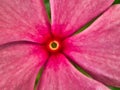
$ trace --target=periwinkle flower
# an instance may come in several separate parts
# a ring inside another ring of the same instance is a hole
[[[120,87],[120,4],[112,5],[114,0],[50,0],[51,14],[51,22],[48,18],[45,8],[44,1],[42,0],[0,0],[0,90],[33,90],[34,88],[36,78],[39,71],[42,67],[44,67],[39,81],[36,89],[39,90],[109,90],[108,86]],[[100,17],[95,21],[85,30],[80,33],[76,34],[75,33],[86,24],[92,20],[97,17],[98,16]],[[76,64],[90,75],[90,78],[80,72],[77,68],[74,67],[73,63]]]

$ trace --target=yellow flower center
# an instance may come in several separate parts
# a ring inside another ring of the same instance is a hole
[[[59,42],[54,40],[55,41],[51,41],[49,44],[49,46],[50,50],[55,51],[59,49]]]

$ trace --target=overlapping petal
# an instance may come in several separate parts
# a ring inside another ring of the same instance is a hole
[[[68,61],[64,55],[60,54],[59,55],[55,55],[51,56],[46,66],[44,71],[43,72],[41,79],[38,86],[38,90],[110,90],[102,84],[91,79],[83,75],[73,67],[69,61]]]
[[[39,47],[35,45],[30,44],[26,44],[26,42],[22,42],[20,43],[12,43],[9,45],[5,45],[1,47],[0,48],[0,90],[33,90],[34,88],[35,81],[37,74],[39,70],[46,60],[47,59],[47,55],[46,51],[43,50],[42,47]]]
[[[14,41],[25,40],[35,41],[42,42],[47,38],[44,37],[47,37],[49,30],[48,31],[49,23],[46,12],[43,2],[43,0],[12,0],[0,0],[0,45],[5,43]]]
[[[100,81],[108,85],[117,86],[115,87],[120,87],[120,49],[120,5],[114,5],[108,10],[97,20],[86,30],[81,33],[66,40],[64,53],[68,55],[71,58],[78,64],[87,71],[88,71],[90,75],[92,75],[95,79]]]
[[[64,37],[68,36],[72,34],[80,28],[82,27],[91,20],[97,16],[105,10],[111,5],[114,0],[50,0],[51,10],[52,27],[52,32],[53,32],[55,36]]]

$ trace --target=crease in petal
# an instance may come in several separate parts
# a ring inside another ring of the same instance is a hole
[[[60,37],[60,36],[64,36],[65,37],[69,36],[75,32],[80,28],[84,26],[87,23],[99,15],[104,11],[112,4],[114,0],[95,0],[97,1],[89,0],[50,0],[51,12],[52,26],[52,30],[53,34]]]
[[[116,87],[120,87],[120,68],[119,70],[120,64],[120,25],[120,4],[116,5],[114,5],[109,9],[99,18],[88,28],[79,34],[70,38],[66,39],[64,44],[65,46],[64,53],[66,54],[74,60],[77,64],[88,72],[89,72],[90,75],[97,80],[107,85]]]
[[[13,45],[6,47],[5,47],[1,49],[0,47],[0,90],[33,90],[34,88],[35,80],[40,68],[41,68],[44,63],[45,63],[48,56],[47,52],[43,49],[41,48],[43,47],[39,47],[35,45],[29,44],[30,45],[26,44],[15,44],[17,45]]]
[[[0,44],[8,43],[9,42],[23,40],[39,42],[43,42],[45,39],[46,38],[45,35],[48,36],[49,36],[49,22],[45,8],[43,1],[43,0],[12,0],[0,0],[0,38]]]
[[[41,78],[39,82],[37,90],[110,90],[102,84],[96,81],[85,76],[75,69],[72,65],[63,54],[57,54],[59,55],[55,55],[51,56],[44,70]]]

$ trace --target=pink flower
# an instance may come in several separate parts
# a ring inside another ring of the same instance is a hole
[[[120,5],[115,5],[111,6],[114,0],[50,0],[51,12],[51,23],[47,16],[44,5],[43,0],[0,0],[0,90],[33,90],[34,88],[35,80],[39,70],[43,67],[42,75],[37,86],[37,90],[109,90],[108,86],[120,87],[120,26]],[[101,14],[103,13],[93,24],[84,31],[78,34],[74,35],[74,33],[90,21]],[[76,64],[87,72],[91,77],[87,77],[74,67],[72,63]]]

